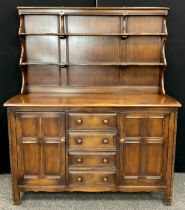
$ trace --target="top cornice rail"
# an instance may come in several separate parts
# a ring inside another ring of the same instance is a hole
[[[167,7],[17,7],[19,14],[19,15],[30,14],[41,14],[39,13],[46,14],[56,14],[60,15],[61,13],[65,15],[71,14],[82,15],[123,15],[124,12],[124,15],[167,15],[168,13],[169,8]],[[141,12],[142,10],[142,14]]]

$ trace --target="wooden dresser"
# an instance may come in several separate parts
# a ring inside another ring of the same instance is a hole
[[[8,110],[9,136],[13,198],[14,204],[20,204],[20,192],[33,191],[47,191],[51,192],[66,191],[101,192],[105,191],[136,192],[164,192],[164,203],[170,206],[172,199],[172,190],[176,135],[176,128],[177,110],[181,103],[165,94],[164,83],[164,75],[167,65],[165,55],[165,44],[167,36],[166,19],[168,8],[130,8],[126,7],[114,8],[87,8],[39,7],[19,7],[20,23],[19,33],[21,42],[21,50],[20,67],[22,74],[22,86],[21,93],[4,103]]]

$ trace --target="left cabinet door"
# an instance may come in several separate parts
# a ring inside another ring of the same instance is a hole
[[[50,185],[65,184],[65,114],[58,112],[16,112],[16,128],[18,145],[17,146],[18,154],[18,158],[19,180],[20,184],[29,184]]]

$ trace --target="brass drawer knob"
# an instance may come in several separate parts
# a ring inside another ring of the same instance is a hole
[[[106,164],[108,163],[108,159],[106,158],[105,158],[101,161]]]
[[[109,140],[108,139],[104,139],[103,142],[103,144],[108,144]]]
[[[103,177],[103,182],[107,182],[108,180],[108,178],[107,177]]]
[[[78,177],[77,180],[78,182],[82,182],[83,178],[82,180],[82,177]]]
[[[76,140],[77,144],[82,144],[83,140],[82,139],[78,139]]]
[[[84,162],[83,161],[83,159],[81,158],[77,158],[77,162],[80,163]]]
[[[108,124],[109,122],[109,120],[108,119],[104,119],[103,122],[104,124]]]
[[[121,144],[124,144],[125,143],[125,139],[123,138],[121,138],[120,141]]]
[[[77,124],[82,124],[82,120],[80,119],[78,119],[77,122]]]

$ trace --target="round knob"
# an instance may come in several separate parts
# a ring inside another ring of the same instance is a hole
[[[121,138],[120,141],[121,144],[124,144],[125,143],[125,139],[123,138]]]
[[[108,139],[104,139],[103,142],[103,144],[108,144],[109,140]]]
[[[60,140],[62,143],[65,143],[65,137],[61,137]]]
[[[82,144],[82,139],[78,139],[76,140],[77,144]]]
[[[82,182],[83,178],[82,180],[82,177],[78,177],[77,180],[78,182]]]
[[[109,121],[106,119],[104,119],[103,122],[104,124],[108,124]]]
[[[77,122],[78,124],[82,124],[82,120],[80,119],[78,119]]]
[[[82,158],[78,158],[77,161],[79,163],[80,163],[84,160]]]
[[[108,159],[106,158],[105,158],[101,161],[106,164],[107,162],[108,164]]]
[[[107,177],[103,177],[103,182],[107,182],[108,180],[108,178]]]

